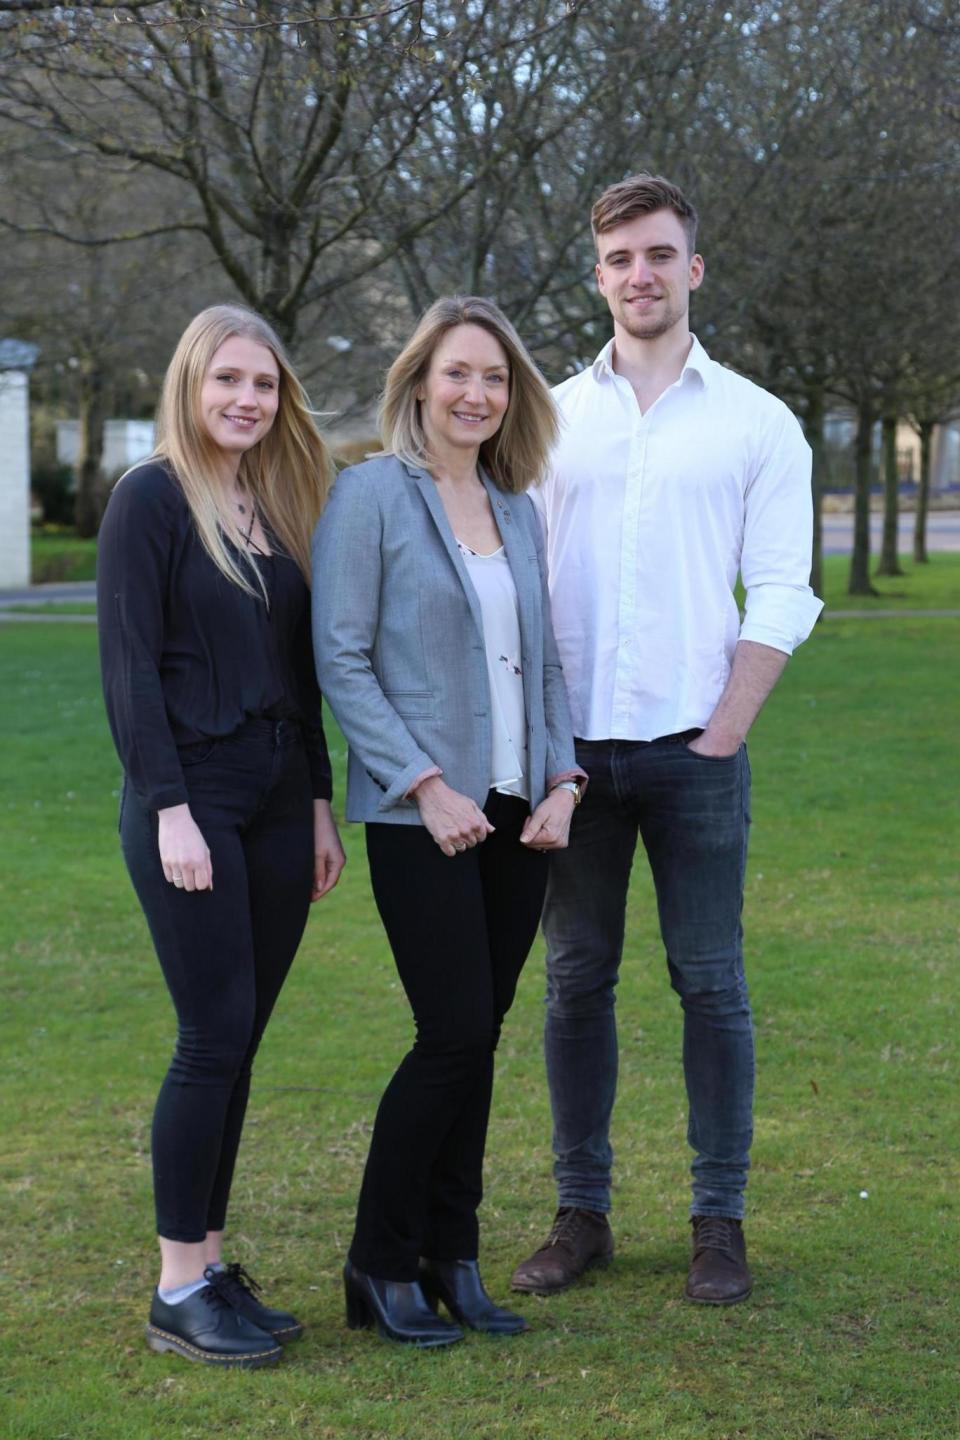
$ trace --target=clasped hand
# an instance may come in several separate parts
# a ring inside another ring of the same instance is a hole
[[[438,775],[422,781],[414,793],[423,824],[445,855],[451,857],[483,841],[495,828],[473,800],[448,786]]]
[[[473,800],[448,786],[439,776],[433,776],[419,785],[414,794],[425,827],[446,856],[451,857],[482,842],[495,828]],[[567,846],[575,796],[568,790],[556,789],[541,801],[524,825],[519,841],[530,848],[541,850],[563,849]]]
[[[158,813],[158,845],[164,876],[169,883],[190,892],[214,888],[211,855],[203,836],[192,816],[188,804],[183,804],[162,809]]]
[[[567,847],[571,821],[575,804],[574,793],[568,789],[556,788],[543,799],[526,822],[520,837],[520,842],[530,848],[538,850],[559,850]]]

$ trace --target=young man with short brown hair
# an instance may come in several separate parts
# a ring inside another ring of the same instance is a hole
[[[809,450],[796,419],[778,398],[710,359],[689,329],[689,295],[702,284],[705,262],[695,250],[696,211],[680,190],[661,177],[637,175],[608,188],[593,207],[597,282],[613,316],[614,334],[593,364],[553,392],[565,421],[548,480],[534,496],[544,518],[554,625],[573,712],[578,762],[591,778],[573,823],[569,850],[553,856],[544,921],[548,974],[545,1049],[554,1121],[555,1174],[560,1208],[546,1243],[516,1269],[514,1288],[544,1294],[563,1288],[614,1251],[609,1221],[612,1153],[608,1136],[618,1074],[614,996],[623,946],[627,887],[638,838],[651,865],[671,984],[680,998],[692,1165],[693,1254],[685,1292],[690,1300],[726,1305],[746,1298],[752,1286],[741,1223],[752,1133],[754,1062],[752,1020],[743,966],[741,916],[750,811],[750,775],[744,738],[794,648],[808,636],[822,606],[809,587],[812,522]],[[739,571],[748,594],[742,622],[733,593]]]

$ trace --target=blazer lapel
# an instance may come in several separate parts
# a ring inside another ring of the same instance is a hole
[[[432,477],[426,472],[407,465],[406,468],[423,497],[440,539],[458,575],[479,633],[483,637],[482,614],[476,592],[470,580],[460,552]]]

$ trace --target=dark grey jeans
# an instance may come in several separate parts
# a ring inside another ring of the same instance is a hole
[[[609,1211],[612,1158],[609,1131],[617,1081],[618,1053],[614,1000],[623,946],[627,889],[637,838],[642,839],[652,871],[670,978],[683,1009],[683,1060],[689,1108],[688,1140],[694,1152],[692,1214],[742,1217],[751,1140],[754,1068],[752,1019],[743,968],[741,915],[749,820],[750,774],[745,745],[729,759],[700,757],[681,740],[577,742],[577,759],[591,780],[573,822],[570,847],[551,858],[544,922],[548,950],[545,1049],[554,1124],[555,1173],[560,1204]]]

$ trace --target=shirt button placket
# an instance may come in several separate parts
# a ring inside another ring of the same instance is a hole
[[[631,435],[628,457],[620,551],[620,599],[618,615],[619,642],[617,656],[613,698],[612,731],[614,735],[626,735],[630,730],[631,696],[636,692],[636,672],[638,661],[638,648],[635,642],[637,629],[637,597],[639,550],[639,518],[642,496],[647,443],[647,426],[638,409]]]

